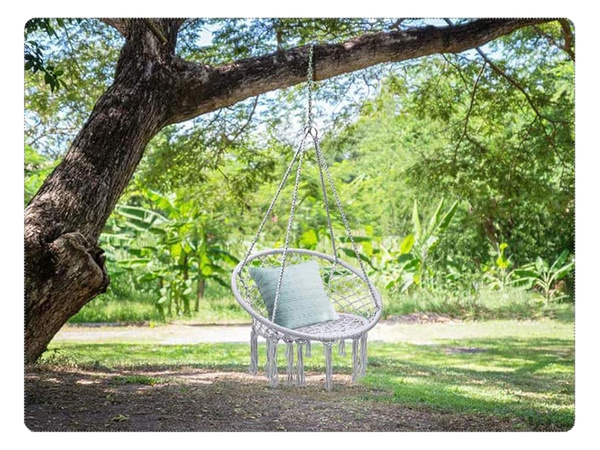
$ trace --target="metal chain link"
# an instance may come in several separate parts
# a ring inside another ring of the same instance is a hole
[[[273,323],[275,320],[277,306],[280,295],[281,288],[285,265],[287,257],[290,237],[297,201],[299,182],[300,180],[304,155],[304,146],[303,144],[300,149],[300,156],[297,169],[290,211],[285,239],[281,265],[273,308],[271,320]],[[304,145],[308,132],[303,140]]]
[[[330,173],[327,165],[324,160],[324,169],[332,191],[336,205],[340,213],[347,234],[351,242],[352,247],[355,254],[357,258],[366,283],[374,300],[376,297],[375,292],[373,287],[367,275],[367,273],[352,234],[350,226],[344,211],[334,183]],[[319,150],[320,153],[320,147]]]
[[[314,66],[313,61],[314,47],[311,43],[309,48],[307,78],[308,103],[307,112],[307,122],[302,140],[291,162],[288,167],[255,237],[243,261],[243,265],[245,265],[258,239],[287,180],[297,159],[298,164],[286,233],[282,258],[271,319],[274,323],[276,314],[288,252],[290,237],[297,201],[299,184],[304,156],[306,139],[310,135],[313,139],[319,170],[321,184],[334,257],[333,271],[330,275],[330,282],[338,261],[338,257],[331,217],[328,197],[323,174],[323,169],[329,183],[336,205],[340,213],[345,229],[357,258],[363,275],[372,297],[376,298],[373,286],[372,286],[352,234],[350,227],[332,178],[326,161],[322,153],[318,137],[318,131],[314,124],[314,118],[312,109],[313,103],[312,95],[314,87]]]
[[[308,135],[306,132],[291,162],[288,167],[272,201],[259,227],[258,231],[253,240],[243,260],[243,265],[244,267],[248,259],[251,254],[254,247],[258,241],[264,227],[264,226],[269,218],[276,202],[283,188],[299,155],[303,152],[304,146]]]

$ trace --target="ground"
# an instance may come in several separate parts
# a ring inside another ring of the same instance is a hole
[[[321,375],[309,376],[307,387],[299,388],[282,385],[274,389],[267,386],[264,379],[240,373],[198,370],[140,371],[122,373],[56,371],[32,370],[26,375],[26,426],[35,431],[457,431],[511,431],[525,426],[524,421],[514,418],[491,419],[474,415],[439,412],[425,407],[410,407],[382,401],[391,396],[390,392],[350,385],[347,376],[335,376],[335,389],[331,392],[323,391]],[[162,380],[157,384],[145,384],[156,376]]]
[[[283,372],[278,388],[270,388],[262,373],[253,377],[247,373],[248,343],[234,343],[238,335],[245,339],[247,330],[239,327],[199,327],[192,324],[161,327],[117,327],[95,328],[67,327],[61,331],[40,363],[25,369],[25,423],[31,430],[46,431],[438,431],[566,431],[572,427],[574,419],[574,344],[572,323],[555,321],[452,322],[435,320],[381,323],[371,334],[369,374],[357,386],[350,383],[350,356],[334,355],[334,389],[330,392],[323,389],[323,357],[318,346],[313,346],[312,357],[306,358],[308,386],[301,388],[286,385]],[[265,356],[264,343],[259,349],[261,365]],[[225,342],[213,342],[218,330]],[[285,366],[281,350],[279,367],[282,373]]]

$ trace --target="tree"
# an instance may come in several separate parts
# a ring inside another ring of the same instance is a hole
[[[305,80],[309,47],[302,46],[215,66],[185,60],[176,54],[177,39],[185,22],[179,19],[104,19],[105,23],[119,31],[125,39],[117,64],[113,83],[97,101],[90,116],[60,163],[47,178],[25,210],[25,332],[26,364],[36,361],[61,326],[85,304],[108,287],[109,279],[104,266],[103,250],[98,247],[98,239],[106,221],[138,165],[148,143],[163,127],[229,106],[262,93],[295,85]],[[402,61],[437,53],[456,53],[477,47],[522,27],[548,21],[539,19],[507,19],[503,20],[472,20],[450,27],[424,27],[363,34],[343,42],[315,45],[315,80],[322,80],[382,63]]]

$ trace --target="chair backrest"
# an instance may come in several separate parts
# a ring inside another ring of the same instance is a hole
[[[353,314],[369,320],[379,317],[382,306],[381,299],[378,293],[368,280],[364,278],[360,271],[340,260],[336,262],[334,258],[325,254],[308,250],[289,248],[287,255],[286,266],[312,260],[318,263],[326,292],[335,310],[339,313]],[[280,267],[283,249],[273,249],[251,255],[246,261],[239,264],[232,276],[232,288],[239,303],[253,316],[268,320],[268,313],[257,286],[249,273],[250,267]]]

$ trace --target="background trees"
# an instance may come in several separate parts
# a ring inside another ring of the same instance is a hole
[[[306,57],[298,46],[310,41],[338,43],[358,35],[352,56],[334,45],[316,48],[318,79],[349,72],[320,84],[317,94],[325,152],[373,272],[396,271],[402,281],[412,267],[401,265],[417,247],[408,246],[407,236],[414,233],[413,205],[418,201],[417,217],[432,217],[442,196],[457,207],[434,249],[429,254],[430,288],[442,288],[459,273],[466,287],[494,265],[502,243],[517,267],[540,258],[551,261],[573,248],[573,35],[568,23],[535,21],[462,21],[437,29],[424,29],[422,21],[343,19],[311,20],[258,19],[254,20],[138,21],[111,21],[112,28],[97,21],[41,22],[25,31],[31,44],[26,86],[27,192],[32,194],[48,168],[61,162],[26,212],[28,324],[33,359],[60,325],[107,285],[103,257],[96,241],[104,228],[109,262],[137,280],[159,306],[172,301],[172,312],[189,310],[190,283],[206,280],[219,284],[219,271],[240,256],[266,205],[301,128],[303,92],[292,86],[304,79]],[[316,178],[303,183],[296,245],[311,247],[327,244]],[[262,245],[277,245],[287,211],[278,208]],[[44,307],[64,304],[69,307],[48,309],[52,326],[39,336]],[[105,229],[104,223],[135,170],[135,179]],[[262,54],[287,50],[285,63]],[[370,67],[377,62],[407,59],[405,63]],[[86,281],[68,276],[75,266]],[[479,49],[486,41],[519,30]],[[419,59],[411,58],[438,52],[445,54]],[[173,124],[205,112],[190,122]],[[264,92],[281,87],[289,88],[270,94]],[[230,62],[251,57],[234,67]],[[73,139],[72,149],[63,157],[64,151]],[[203,62],[188,64],[180,58]]]

